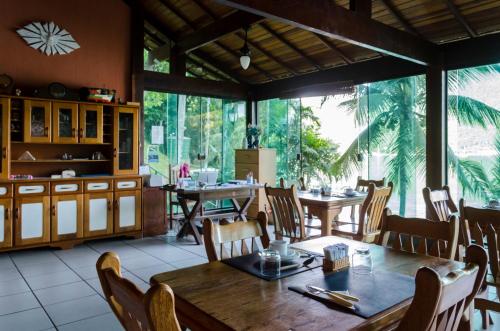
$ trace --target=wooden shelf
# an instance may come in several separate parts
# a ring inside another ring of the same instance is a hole
[[[28,143],[20,141],[11,141],[12,144],[35,144],[39,145],[43,144],[52,145],[107,145],[112,145],[112,143],[97,143],[93,144],[85,143],[86,144],[80,143],[53,143],[55,142],[47,143],[42,143],[30,142]]]
[[[70,160],[50,159],[38,159],[36,160],[11,160],[12,163],[54,163],[58,162],[69,163],[90,162],[106,162],[113,161],[108,159],[104,160],[77,160]]]

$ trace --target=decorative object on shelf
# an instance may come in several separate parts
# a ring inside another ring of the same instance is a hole
[[[19,88],[15,90],[15,95],[17,96],[21,96],[22,93],[21,88],[20,90]]]
[[[98,152],[94,152],[91,157],[91,160],[105,160],[105,158],[102,152],[96,151]]]
[[[259,148],[259,137],[261,133],[261,129],[256,125],[250,124],[247,127],[247,132],[246,132],[248,147],[250,149],[254,148],[255,149]]]
[[[60,55],[68,54],[81,47],[74,39],[68,31],[59,27],[53,22],[44,23],[40,22],[33,22],[17,30],[17,32],[27,43],[31,47],[47,55],[47,56],[59,54]]]
[[[116,90],[112,89],[103,88],[87,87],[88,88],[83,88],[81,89],[82,99],[94,102],[107,103],[113,103],[115,98],[116,92]]]
[[[249,27],[245,27],[245,39],[243,47],[240,50],[241,55],[240,58],[240,63],[241,67],[245,70],[248,69],[249,65],[250,65],[251,57],[250,58],[251,53],[249,48],[247,44],[248,33]]]
[[[179,178],[189,178],[190,176],[190,172],[189,165],[190,164],[184,163],[180,166],[179,171]]]
[[[9,176],[10,181],[11,180],[29,180],[33,179],[33,177],[32,175],[20,174],[13,174]]]
[[[61,158],[63,160],[73,160],[73,156],[72,155],[68,153],[64,153]]]
[[[62,178],[72,178],[76,177],[76,174],[75,170],[69,169],[65,170],[63,170],[61,174],[62,176]]]
[[[1,74],[0,77],[0,94],[11,94],[13,89],[14,82],[12,78],[12,77],[6,74]]]
[[[54,83],[49,84],[48,88],[48,92],[51,97],[56,98],[58,99],[63,98],[66,96],[67,91],[66,87],[62,84],[57,82],[52,82]]]
[[[18,158],[18,160],[36,160],[36,158],[28,151],[26,151],[22,153]]]

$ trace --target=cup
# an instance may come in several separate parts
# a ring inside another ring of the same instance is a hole
[[[271,249],[264,249],[260,254],[260,270],[261,274],[265,276],[272,277],[279,276],[280,274],[281,262],[281,258],[280,254],[276,251]]]
[[[280,256],[287,256],[288,254],[288,244],[286,241],[282,240],[272,240],[269,245],[269,249],[276,251],[277,251]]]
[[[354,189],[350,187],[346,187],[345,189],[344,187],[344,194],[349,196],[354,194]]]

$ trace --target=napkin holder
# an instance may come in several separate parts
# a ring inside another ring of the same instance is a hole
[[[346,257],[336,260],[332,261],[325,258],[323,260],[323,267],[322,267],[324,272],[335,272],[340,271],[346,268],[350,267],[350,263],[349,256],[344,256]]]

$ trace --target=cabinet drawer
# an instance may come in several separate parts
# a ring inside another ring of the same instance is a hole
[[[245,180],[247,175],[249,172],[253,172],[253,177],[258,180],[259,172],[259,167],[257,164],[237,163],[235,167],[235,179],[241,180]]]
[[[31,183],[19,184],[15,184],[15,195],[18,196],[23,196],[44,195],[48,195],[49,191],[49,183],[47,182],[42,182],[38,183]]]
[[[70,181],[68,182],[55,182],[51,183],[51,194],[55,195],[68,194],[82,193],[82,182],[80,181]]]
[[[257,150],[236,150],[235,153],[235,159],[236,163],[247,163],[258,164],[259,158],[259,151]]]
[[[114,187],[115,191],[124,190],[136,190],[141,189],[142,181],[141,183],[141,178],[127,178],[125,179],[115,179],[114,182]]]
[[[7,198],[12,197],[12,184],[0,184],[0,198]]]
[[[112,180],[94,180],[90,181],[86,181],[84,185],[84,188],[85,192],[101,192],[112,191],[113,188],[112,184]]]

